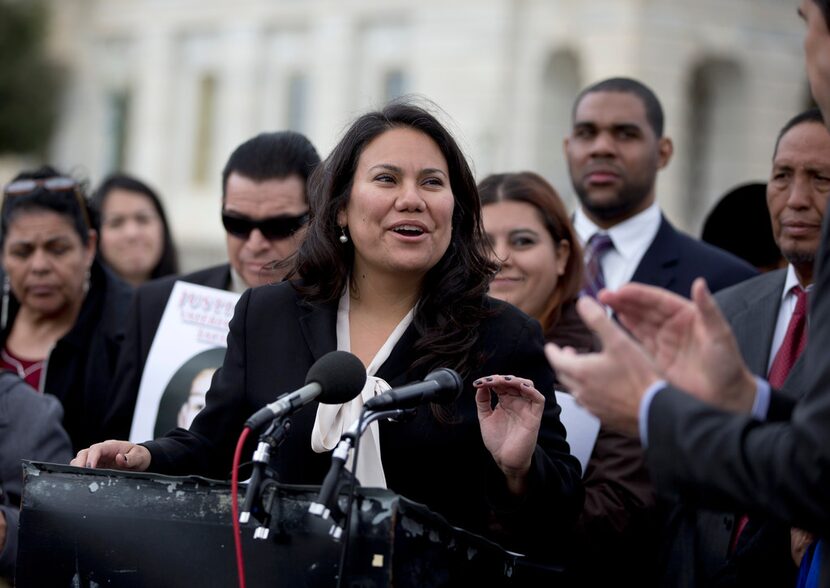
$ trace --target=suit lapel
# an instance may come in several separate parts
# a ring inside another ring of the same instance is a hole
[[[408,369],[412,362],[414,345],[417,339],[417,333],[413,323],[410,323],[395,346],[386,360],[377,371],[376,376],[383,379],[393,387],[407,383],[410,378],[408,374]]]
[[[795,400],[799,400],[807,389],[808,383],[808,373],[805,366],[806,347],[804,352],[801,354],[796,362],[793,366],[780,392],[790,397]]]
[[[337,318],[337,302],[321,305],[311,305],[305,304],[297,300],[300,315],[299,323],[303,335],[315,361],[325,354],[337,348],[336,324]],[[385,380],[394,387],[407,382],[408,374],[408,369],[412,362],[414,344],[417,338],[417,333],[413,324],[410,324],[394,347],[388,358],[382,365],[376,375]]]
[[[336,329],[337,309],[337,302],[321,305],[312,305],[304,303],[298,297],[296,302],[300,313],[299,323],[303,335],[315,361],[325,354],[337,349]]]
[[[661,215],[660,227],[653,241],[644,255],[630,281],[658,286],[674,291],[672,287],[676,280],[676,269],[679,258],[679,253],[675,230],[667,220]],[[688,297],[688,292],[682,294]]]
[[[772,342],[781,300],[783,286],[786,278],[786,271],[779,271],[772,279],[759,281],[757,289],[746,297],[744,310],[729,319],[740,348],[749,367],[754,373],[766,378]]]
[[[204,285],[219,289],[227,289],[231,283],[230,267],[229,263],[224,265],[216,267],[216,271],[210,273]]]

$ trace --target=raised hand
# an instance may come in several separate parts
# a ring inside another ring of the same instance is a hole
[[[587,326],[596,332],[602,343],[602,352],[578,355],[572,348],[561,348],[553,344],[546,345],[545,352],[559,378],[568,388],[577,401],[598,417],[607,426],[625,434],[638,436],[638,415],[641,398],[649,386],[660,379],[653,363],[641,347],[608,316],[606,310],[589,297],[583,297],[578,302],[577,307],[580,315]]]
[[[750,412],[755,396],[756,386],[754,378],[744,363],[732,332],[702,278],[693,284],[691,301],[656,287],[632,283],[624,286],[615,292],[601,292],[600,300],[612,308],[621,322],[641,343],[651,357],[662,376],[675,386],[694,395],[704,401],[724,409],[739,412]]]
[[[475,381],[477,410],[483,442],[506,477],[508,488],[513,494],[520,495],[525,491],[526,477],[530,467],[544,410],[545,398],[534,386],[533,381],[513,376],[492,375]],[[494,408],[492,404],[493,394],[498,400]]]

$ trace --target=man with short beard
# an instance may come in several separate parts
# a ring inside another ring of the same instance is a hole
[[[728,508],[765,515],[815,533],[821,539],[810,547],[802,562],[804,586],[830,586],[830,373],[827,350],[830,346],[830,218],[825,214],[816,258],[803,362],[806,378],[799,399],[786,406],[769,382],[754,376],[742,358],[735,338],[702,280],[694,283],[691,302],[663,289],[628,283],[615,292],[601,292],[599,297],[605,308],[586,298],[577,303],[580,316],[598,335],[605,349],[600,353],[579,355],[549,343],[545,351],[557,373],[579,402],[611,428],[643,439],[649,470],[660,493],[674,494],[687,503],[710,508]],[[828,125],[830,107],[830,0],[800,0],[797,11],[805,23],[804,52],[811,92]],[[627,332],[607,316],[606,307],[612,308]]]
[[[656,173],[670,162],[673,149],[671,140],[663,135],[663,109],[653,92],[639,81],[615,77],[595,84],[580,92],[573,109],[571,135],[565,139],[565,151],[573,185],[582,206],[575,213],[574,226],[585,247],[588,279],[584,293],[594,295],[589,286],[597,261],[590,260],[596,236],[607,236],[612,244],[599,259],[604,286],[615,289],[631,280],[661,286],[687,297],[694,279],[703,275],[715,291],[740,282],[758,273],[749,264],[730,254],[679,232],[663,216],[655,200]],[[601,434],[607,440],[613,438],[614,459],[602,460],[602,467],[589,467],[582,482],[600,499],[588,500],[574,535],[572,565],[585,585],[649,585],[657,569],[655,562],[662,546],[660,528],[670,526],[658,513],[653,486],[647,473],[639,440],[604,429]]]
[[[655,198],[656,173],[667,166],[673,153],[672,141],[663,134],[664,117],[661,105],[654,93],[641,82],[627,78],[611,78],[597,83],[583,90],[576,99],[572,114],[572,130],[564,144],[571,180],[581,205],[574,215],[574,226],[586,249],[586,261],[590,261],[594,243],[601,235],[610,238],[611,244],[598,254],[604,286],[613,290],[630,281],[660,286],[684,296],[689,296],[692,280],[704,276],[713,292],[756,275],[754,269],[738,258],[679,232],[663,216]]]
[[[776,378],[781,390],[772,396],[774,411],[776,403],[792,404],[806,389],[807,371],[799,347],[794,353],[785,349],[786,334],[797,327],[797,319],[806,315],[805,303],[813,288],[814,263],[820,244],[822,223],[830,194],[830,136],[819,109],[799,113],[783,126],[775,145],[766,196],[775,241],[788,263],[787,268],[766,273],[720,292],[715,297],[734,334],[743,357],[752,372]],[[694,578],[694,584],[720,586],[795,585],[797,570],[793,557],[806,543],[791,546],[790,526],[770,518],[757,515],[748,516],[744,513],[694,509],[687,506],[687,515],[676,518],[684,523],[675,532],[672,563],[663,584],[672,585]],[[787,353],[794,361],[789,369],[777,365]]]

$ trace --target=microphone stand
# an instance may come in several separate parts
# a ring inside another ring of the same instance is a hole
[[[287,437],[290,431],[291,423],[290,418],[283,415],[274,419],[268,429],[261,435],[252,459],[253,467],[246,491],[243,507],[239,517],[239,522],[244,524],[248,522],[252,513],[260,503],[261,494],[260,489],[263,478],[274,479],[277,475],[270,466],[271,452],[277,449]],[[270,512],[262,510],[261,523],[254,531],[254,539],[267,539],[269,535]]]
[[[394,409],[392,410],[378,411],[364,410],[358,420],[342,435],[341,439],[332,454],[332,463],[321,487],[317,500],[311,503],[309,507],[309,512],[326,520],[330,517],[334,521],[329,533],[335,540],[339,539],[343,531],[342,521],[348,514],[348,507],[345,513],[339,508],[338,497],[346,484],[355,485],[356,477],[345,466],[350,454],[354,448],[354,461],[352,465],[352,470],[356,469],[359,446],[358,440],[373,422],[385,418],[392,420],[399,420],[410,413],[414,413],[414,409]]]
[[[331,517],[333,521],[328,533],[336,541],[343,540],[339,560],[336,587],[340,587],[343,578],[349,545],[352,509],[359,481],[345,466],[350,451],[354,448],[354,458],[352,467],[355,471],[359,454],[359,439],[372,422],[385,418],[398,421],[405,420],[416,413],[416,408],[375,411],[364,409],[358,419],[342,437],[332,456],[332,464],[327,474],[317,500],[309,506],[309,512],[324,519]],[[342,490],[347,487],[345,512],[339,508],[338,497]]]

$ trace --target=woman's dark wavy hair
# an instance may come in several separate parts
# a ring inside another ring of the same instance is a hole
[[[95,213],[96,225],[100,234],[101,229],[100,225],[103,211],[107,199],[113,190],[119,189],[140,194],[150,200],[161,221],[163,229],[163,243],[162,254],[158,262],[151,272],[149,280],[179,273],[178,255],[176,247],[173,241],[164,209],[157,193],[146,184],[134,177],[125,174],[117,173],[106,177],[93,195],[91,204]],[[99,254],[101,241],[99,238]]]
[[[53,192],[41,186],[29,193],[21,195],[9,196],[4,195],[0,217],[0,246],[4,243],[9,226],[19,214],[42,210],[54,212],[67,218],[85,246],[89,240],[89,229],[93,228],[91,221],[90,208],[85,194],[86,182],[76,180],[77,186],[73,192]],[[20,172],[13,178],[12,182],[20,180],[43,180],[55,177],[73,178],[50,165],[44,165],[39,168]]]
[[[557,284],[540,317],[536,317],[546,333],[555,326],[560,317],[563,305],[576,299],[582,286],[583,272],[583,253],[564,204],[553,186],[542,177],[532,172],[492,174],[479,183],[479,192],[483,206],[501,201],[517,201],[526,203],[535,208],[556,246],[566,240],[571,248],[563,275],[557,280]],[[551,272],[556,268],[550,267]]]
[[[436,265],[427,272],[421,288],[419,304],[413,321],[418,337],[415,347],[417,359],[411,367],[450,367],[465,375],[481,358],[474,352],[478,338],[478,324],[489,312],[484,305],[487,288],[497,267],[490,261],[481,222],[480,202],[474,177],[461,150],[449,132],[425,108],[403,101],[394,101],[381,110],[362,115],[351,125],[337,145],[311,178],[309,188],[311,219],[305,240],[298,250],[294,273],[304,279],[298,290],[309,302],[322,303],[338,300],[346,286],[354,260],[354,248],[351,241],[345,244],[339,242],[340,229],[336,217],[348,204],[359,157],[372,140],[390,129],[409,128],[423,133],[434,141],[446,159],[454,202],[451,239],[448,249]]]

